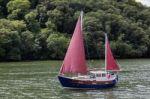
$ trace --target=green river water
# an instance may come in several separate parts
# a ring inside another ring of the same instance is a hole
[[[0,99],[150,99],[150,59],[124,59],[122,60],[118,60],[118,64],[119,63],[122,70],[119,74],[119,82],[116,87],[108,89],[92,90],[76,90],[66,89],[62,88],[57,78],[57,75],[62,61],[45,61],[23,62],[9,62],[5,63],[1,62],[0,65]],[[88,65],[91,67],[103,67],[104,65],[104,60],[101,61],[97,60],[91,60],[93,61],[88,61]]]

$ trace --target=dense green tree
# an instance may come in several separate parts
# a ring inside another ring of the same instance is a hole
[[[25,31],[26,25],[24,22],[25,21],[14,20],[12,21],[4,19],[0,19],[0,47],[1,47],[0,51],[1,55],[0,54],[1,58],[0,59],[3,60],[21,60],[21,53],[20,49],[21,43],[21,39],[19,33],[21,33],[24,29]]]
[[[48,38],[47,39],[47,45],[50,52],[49,51],[50,55],[49,53],[50,57],[50,58],[55,59],[63,59],[64,55],[64,54],[66,51],[66,50],[68,43],[68,38],[67,38],[64,36],[60,34],[55,34],[57,33],[53,34],[50,34]]]
[[[104,58],[104,33],[107,33],[109,38],[112,49],[115,56],[119,58],[125,58],[150,57],[150,8],[144,6],[140,3],[135,2],[135,0],[0,0],[0,60],[18,60],[41,59],[62,59],[66,51],[68,44],[73,32],[78,18],[82,9],[84,11],[83,26],[84,40],[87,58]]]
[[[29,10],[30,6],[30,2],[27,0],[10,0],[7,4],[8,12],[10,13],[8,17],[8,18],[13,19],[18,19],[23,18],[23,17],[28,10]]]
[[[21,56],[20,47],[21,44],[20,37],[17,31],[12,31],[8,29],[3,29],[5,28],[1,29],[0,30],[0,48],[1,46],[0,53],[0,60],[21,60]]]
[[[25,15],[25,19],[27,24],[28,31],[29,30],[34,33],[38,33],[40,30],[40,24],[36,19],[37,15],[37,11],[32,11],[28,13]]]
[[[22,20],[11,20],[13,21],[5,19],[0,19],[0,28],[6,28],[7,30],[7,28],[13,31],[16,31],[21,32],[26,29],[26,25],[24,21]]]
[[[21,33],[21,43],[22,43],[20,47],[22,48],[20,48],[22,53],[21,52],[22,58],[23,59],[35,59],[36,56],[35,55],[37,51],[39,48],[39,46],[37,42],[35,41],[33,33],[29,31],[25,31]]]

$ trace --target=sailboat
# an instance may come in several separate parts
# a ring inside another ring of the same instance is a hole
[[[82,22],[83,12],[81,12],[81,14],[79,17],[72,37],[67,51],[62,65],[59,72],[58,77],[58,78],[60,82],[63,87],[67,88],[88,89],[93,89],[106,88],[110,88],[115,86],[118,81],[118,73],[117,73],[120,69],[119,70],[119,66],[115,60],[112,53],[108,39],[107,34],[105,34],[105,70],[100,69],[96,70],[89,70],[86,64],[85,52],[83,39],[82,28]]]

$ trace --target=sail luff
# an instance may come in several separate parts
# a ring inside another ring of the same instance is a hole
[[[105,72],[107,68],[107,34],[105,32]]]
[[[82,19],[82,14],[81,14],[78,19],[74,32],[69,45],[68,49],[63,62],[62,66],[60,70],[60,74],[69,73],[79,73],[83,74],[87,73],[87,69],[86,65],[85,54],[83,41],[82,28],[82,21],[81,23]]]

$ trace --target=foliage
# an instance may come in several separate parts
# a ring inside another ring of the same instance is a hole
[[[85,11],[84,12],[83,27],[84,32],[85,44],[87,58],[104,58],[104,33],[107,33],[110,40],[110,42],[114,55],[118,58],[125,58],[150,57],[150,8],[146,7],[139,3],[135,2],[135,0],[0,0],[0,60],[6,61],[7,60],[20,60],[43,59],[63,59],[65,53],[67,49],[68,44],[74,29],[76,22],[81,10]]]
[[[7,3],[7,7],[8,11],[10,14],[8,17],[8,18],[15,19],[19,19],[23,17],[25,13],[29,10],[30,6],[30,2],[27,0],[11,0]]]
[[[1,60],[21,60],[21,53],[19,48],[21,43],[20,38],[20,37],[17,31],[11,31],[8,29],[0,29],[0,36],[1,34],[0,39],[0,49],[1,47],[0,54]]]
[[[54,33],[56,34],[50,34],[48,38],[47,39],[47,43],[48,49],[51,51],[49,52],[50,58],[55,59],[63,59],[64,55],[64,54],[66,51],[66,50],[68,43],[68,37],[67,39],[64,35],[58,34]]]

